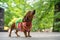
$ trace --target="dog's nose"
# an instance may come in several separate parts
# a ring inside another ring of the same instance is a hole
[[[35,14],[35,10],[33,10],[33,14]]]
[[[35,10],[32,11],[35,12]]]

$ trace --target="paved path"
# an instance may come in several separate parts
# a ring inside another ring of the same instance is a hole
[[[17,37],[13,31],[12,36],[13,37],[8,37],[8,32],[0,32],[0,40],[60,40],[60,33],[56,32],[51,32],[53,33],[49,32],[31,32],[31,36],[33,37],[28,38],[30,37],[27,38],[23,36],[25,35],[21,32],[19,32],[20,37]]]

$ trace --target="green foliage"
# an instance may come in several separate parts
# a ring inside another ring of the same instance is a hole
[[[54,17],[54,30],[52,31],[59,32],[60,32],[60,12],[57,12],[56,10]],[[60,0],[55,0],[55,5],[57,5],[60,1]],[[60,8],[56,9],[57,10]]]
[[[33,20],[33,24],[36,24],[34,25],[33,26],[33,32],[35,28],[35,30],[40,30],[48,28],[53,27],[53,23],[54,11],[54,2],[46,1],[41,1],[43,0],[40,1],[34,4],[36,5],[33,5],[37,7],[35,7],[36,9],[36,15],[35,15],[37,18]],[[45,2],[45,3],[44,4],[44,2]]]
[[[8,23],[12,22],[10,21],[14,19],[12,18],[19,18],[24,17],[24,16],[28,10],[32,10],[35,9],[36,11],[35,18],[33,18],[33,26],[32,31],[35,31],[44,29],[48,28],[53,27],[53,23],[54,11],[54,2],[56,1],[52,0],[37,0],[29,2],[26,2],[29,0],[8,0],[10,1],[6,0],[2,1],[2,0],[0,2],[4,3],[3,4],[3,5],[0,6],[3,6],[4,5],[5,2],[7,6],[8,7],[4,6],[5,10],[6,8],[4,15],[5,13],[4,18],[5,26],[8,26]]]
[[[58,12],[56,13],[54,19],[55,17],[54,27],[54,31],[59,31],[60,33],[60,20],[59,22],[60,16],[60,12]]]
[[[60,12],[57,12],[55,16],[54,15],[55,19],[60,18]]]

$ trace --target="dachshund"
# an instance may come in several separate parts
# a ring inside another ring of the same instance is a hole
[[[32,26],[32,22],[35,12],[35,10],[31,10],[33,11],[28,11],[24,17],[22,21],[23,22],[21,22],[17,25],[21,25],[20,26],[21,31],[23,31],[26,38],[27,37],[31,37],[30,33]],[[14,22],[11,26],[9,34],[9,37],[11,37],[11,33],[14,28],[16,30],[15,34],[19,37],[20,37],[18,34],[19,29],[15,27],[17,26],[15,24]]]

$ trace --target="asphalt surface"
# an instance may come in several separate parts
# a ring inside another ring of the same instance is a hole
[[[8,32],[0,32],[0,40],[60,40],[60,33],[58,32],[51,32],[53,33],[49,32],[31,32],[31,36],[33,37],[26,37],[28,38],[25,37],[23,32],[21,32],[17,33],[21,36],[19,37],[18,38],[14,32],[12,32],[12,36],[10,37],[8,36]]]

